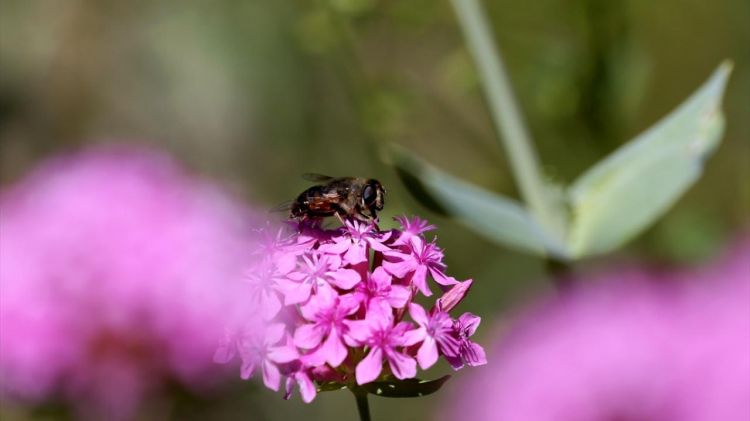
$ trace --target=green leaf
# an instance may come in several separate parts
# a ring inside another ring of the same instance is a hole
[[[566,255],[562,243],[553,235],[542,228],[523,206],[512,200],[469,183],[433,167],[400,147],[392,145],[387,151],[389,159],[407,188],[421,203],[441,214],[454,217],[473,230],[491,240],[524,251],[543,256],[548,254],[562,258]]]
[[[318,393],[322,392],[335,391],[345,389],[347,386],[344,384],[337,382],[326,382],[319,384],[317,387],[317,391]]]
[[[438,391],[451,376],[447,375],[437,379],[428,381],[416,379],[397,380],[391,381],[373,382],[360,386],[370,393],[382,397],[401,398],[420,397],[428,395]]]
[[[639,233],[659,218],[701,175],[703,163],[718,144],[724,128],[724,118],[720,108],[723,92],[732,67],[730,63],[723,63],[706,83],[679,107],[651,128],[623,146],[587,171],[568,190],[572,219],[569,231],[568,247],[574,257],[583,257],[611,251]]]

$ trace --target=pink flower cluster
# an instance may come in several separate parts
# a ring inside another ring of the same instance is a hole
[[[241,277],[251,233],[247,210],[212,185],[188,175],[175,161],[163,154],[132,147],[102,147],[49,159],[24,179],[0,192],[0,400],[42,402],[53,400],[69,402],[80,419],[127,419],[135,415],[142,401],[161,395],[165,385],[176,383],[197,392],[219,378],[211,359],[234,298],[233,281]]]
[[[515,320],[504,322],[497,331],[490,352],[492,368],[474,372],[452,385],[453,395],[439,413],[439,420],[474,420],[543,421],[660,420],[701,421],[750,420],[750,244],[747,240],[727,256],[709,267],[692,266],[680,272],[648,269],[642,266],[616,268],[597,275],[586,275],[560,294],[543,298],[525,309]]]
[[[248,302],[257,309],[259,315],[243,325],[228,329],[214,359],[223,364],[238,356],[241,360],[241,377],[248,379],[260,368],[265,386],[277,391],[284,377],[287,399],[297,384],[305,402],[311,402],[316,395],[316,383],[336,382],[343,386],[355,387],[377,380],[415,378],[418,364],[423,370],[431,367],[441,355],[457,370],[466,365],[474,366],[486,363],[484,349],[470,340],[481,319],[468,312],[455,319],[448,314],[465,296],[473,280],[460,282],[446,274],[442,251],[434,241],[427,241],[422,233],[436,228],[419,218],[396,218],[401,225],[401,230],[380,231],[376,225],[350,220],[342,228],[327,230],[314,223],[302,223],[288,236],[281,230],[273,236],[266,229],[264,241],[246,275]],[[417,295],[432,296],[429,279],[437,283],[443,293],[429,311],[413,301]],[[408,314],[413,321],[404,320]]]

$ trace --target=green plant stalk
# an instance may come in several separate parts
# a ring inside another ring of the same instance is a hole
[[[552,201],[545,184],[531,139],[514,96],[498,47],[494,43],[489,24],[478,0],[450,0],[456,12],[460,27],[466,39],[467,44],[478,70],[490,109],[492,118],[509,159],[515,180],[519,187],[522,197],[536,218],[548,229],[561,234],[563,223],[557,204]]]
[[[355,388],[351,390],[355,397],[360,421],[371,421],[371,418],[369,408],[368,396],[367,391],[359,387]]]

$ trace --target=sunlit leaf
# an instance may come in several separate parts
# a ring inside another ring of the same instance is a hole
[[[489,191],[448,174],[426,163],[398,146],[392,145],[389,149],[389,157],[399,176],[413,195],[423,204],[441,214],[454,217],[478,233],[493,241],[528,252],[539,255],[551,255],[561,257],[565,255],[562,244],[540,226],[522,205],[510,199]]]
[[[426,380],[414,379],[398,380],[368,383],[362,386],[367,392],[381,397],[404,398],[425,396],[433,393],[439,390],[443,385],[451,376],[447,375],[437,379],[428,381]]]
[[[608,252],[635,236],[655,221],[700,177],[704,160],[717,146],[724,128],[724,119],[720,108],[722,96],[732,65],[725,62],[702,87],[674,111],[651,128],[623,146],[583,174],[568,190],[572,216],[568,242],[569,249],[574,257],[580,257]]]

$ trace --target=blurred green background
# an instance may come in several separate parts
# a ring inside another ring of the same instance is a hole
[[[10,184],[44,156],[95,142],[141,142],[168,150],[197,172],[216,180],[263,209],[293,197],[308,185],[298,175],[308,172],[380,178],[389,191],[383,221],[397,214],[421,214],[436,224],[451,276],[476,279],[472,293],[459,310],[470,310],[485,318],[479,341],[515,306],[549,286],[543,261],[490,243],[457,224],[428,212],[411,199],[378,152],[378,145],[391,141],[407,147],[436,165],[467,180],[513,197],[518,195],[492,125],[475,72],[448,2],[431,0],[207,1],[1,0],[0,11],[0,181]],[[568,182],[605,155],[655,122],[692,93],[725,57],[736,63],[724,102],[728,125],[721,147],[708,162],[702,179],[664,218],[623,250],[583,266],[634,259],[660,265],[700,264],[749,227],[750,204],[750,3],[745,0],[700,1],[696,0],[632,1],[583,0],[522,2],[484,1],[546,172],[557,181]],[[175,419],[353,419],[356,415],[353,398],[347,393],[325,393],[307,406],[296,396],[290,401],[255,384],[237,381],[203,400],[174,393],[174,400],[153,405],[170,407]],[[423,399],[398,400],[370,399],[374,419],[429,419],[450,392],[450,388]],[[6,417],[38,416],[16,408],[5,408]],[[450,371],[441,365],[427,377]],[[43,417],[55,417],[55,411],[44,411]],[[156,417],[145,410],[144,419]]]

